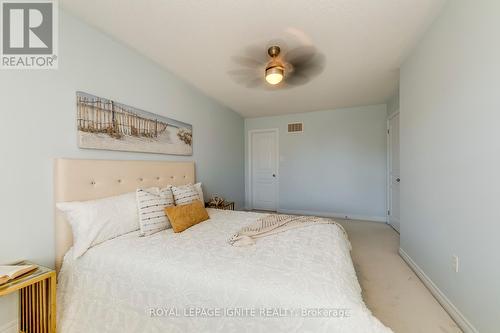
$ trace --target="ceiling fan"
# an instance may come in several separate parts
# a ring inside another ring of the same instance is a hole
[[[234,79],[238,83],[250,88],[262,88],[267,89],[286,88],[290,88],[308,83],[311,79],[319,74],[323,71],[325,61],[323,55],[317,52],[315,48],[311,46],[304,46],[296,48],[284,53],[278,45],[271,45],[267,51],[267,56],[263,49],[254,47],[246,50],[248,55],[232,57],[235,62],[247,68],[244,69],[232,70],[228,72]]]

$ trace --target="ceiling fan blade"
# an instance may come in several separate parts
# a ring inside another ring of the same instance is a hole
[[[288,77],[285,80],[288,85],[295,86],[303,85],[308,83],[311,79],[312,78],[304,74],[296,72],[294,72]]]
[[[314,47],[310,46],[301,46],[303,47],[298,47],[291,50],[287,52],[284,56],[285,61],[286,61],[295,65],[296,64],[302,64],[306,63],[314,58],[317,53],[317,51]]]
[[[269,60],[266,51],[260,47],[253,45],[252,46],[246,47],[241,55],[233,56],[231,58],[234,62],[240,65],[253,68],[258,67],[264,66]]]
[[[239,76],[240,77],[259,77],[259,71],[258,71],[255,69],[235,69],[233,70],[229,70],[227,73],[232,76],[235,77]]]
[[[234,56],[232,57],[231,57],[233,61],[234,62],[240,65],[247,67],[253,68],[263,66],[265,65],[265,62],[260,61],[256,59],[245,56]]]
[[[235,80],[235,81],[237,84],[246,88],[252,89],[257,88],[265,88],[265,86],[264,82],[260,79],[253,79],[247,80],[249,79],[246,79],[242,80]]]
[[[297,62],[297,57],[294,62],[289,62],[292,66],[292,70],[290,76],[287,80],[289,84],[296,85],[300,85],[305,84],[311,80],[314,77],[320,74],[324,70],[325,64],[325,57],[321,54],[317,53],[311,56],[304,57]]]
[[[254,88],[265,87],[266,84],[262,78],[255,78],[255,79],[248,81],[247,81],[245,86],[248,88]]]
[[[319,74],[324,70],[325,64],[324,57],[321,55],[316,55],[314,59],[309,61],[306,63],[298,64],[294,64],[293,67],[293,72],[295,73],[299,73],[304,75],[315,76]]]
[[[247,88],[256,88],[265,86],[264,78],[260,76],[256,70],[246,69],[242,69],[240,70],[231,70],[227,72],[232,78],[234,82],[238,84]]]
[[[267,54],[267,49],[263,49],[262,46],[252,45],[245,48],[244,53],[246,57],[251,58],[257,60],[260,64],[264,64],[268,62],[269,58]]]

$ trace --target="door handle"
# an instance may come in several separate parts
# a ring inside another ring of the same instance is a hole
[[[398,183],[401,181],[400,178],[397,178],[396,181]]]

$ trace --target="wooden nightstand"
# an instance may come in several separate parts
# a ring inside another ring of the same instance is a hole
[[[54,270],[43,266],[37,265],[27,261],[14,263],[14,265],[33,265],[37,266],[36,270],[30,272],[0,286],[0,296],[6,295],[19,290],[19,327],[20,333],[32,333],[36,332],[51,333],[56,333],[56,274]]]
[[[218,205],[213,205],[209,203],[206,203],[206,207],[211,208],[213,208],[225,210],[234,210],[235,208],[235,204],[234,202],[224,201],[222,204]]]

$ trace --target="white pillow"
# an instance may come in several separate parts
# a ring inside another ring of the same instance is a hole
[[[141,231],[140,236],[146,236],[171,227],[169,220],[165,213],[165,208],[174,205],[174,199],[170,186],[162,189],[157,188],[147,189],[137,189],[136,194],[139,217],[139,222]]]
[[[201,200],[200,196],[197,190],[194,185],[190,184],[181,186],[175,187],[176,186],[171,187],[175,202],[175,205],[183,205],[191,203],[197,200]]]
[[[202,183],[200,182],[195,184],[194,185],[194,186],[196,190],[198,193],[200,199],[204,204],[205,200],[204,202],[204,196],[202,188]]]
[[[126,194],[95,200],[79,202],[69,202],[57,203],[56,207],[64,213],[72,228],[73,238],[73,255],[75,259],[83,255],[91,247],[116,237],[139,229],[137,204],[134,191]]]

